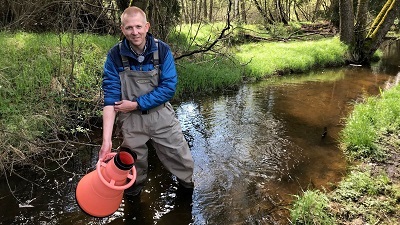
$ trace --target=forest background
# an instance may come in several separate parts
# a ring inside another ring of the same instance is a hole
[[[368,64],[373,60],[377,50],[385,38],[392,36],[399,30],[399,0],[241,0],[72,0],[68,1],[54,0],[13,1],[1,0],[0,19],[1,64],[0,71],[0,171],[12,173],[20,166],[41,170],[46,169],[36,166],[48,160],[64,165],[80,145],[98,146],[90,137],[93,131],[101,127],[101,116],[102,96],[101,90],[102,66],[107,50],[120,40],[119,16],[126,7],[134,5],[146,10],[151,27],[151,32],[157,37],[166,41],[173,50],[180,76],[178,91],[174,100],[190,96],[237,88],[242,83],[292,73],[302,72],[318,67],[339,66],[347,63]],[[274,65],[262,67],[252,55],[262,54],[265,61],[272,59],[271,49],[288,50],[288,45],[310,54],[312,59],[296,56],[294,51],[281,52],[291,60],[282,64],[274,60]],[[274,46],[268,48],[258,43],[267,43]],[[282,48],[281,43],[289,44]]]

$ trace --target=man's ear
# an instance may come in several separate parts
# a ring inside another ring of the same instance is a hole
[[[120,28],[120,38],[119,36],[120,41],[123,40],[123,39],[125,36],[123,32],[123,25],[121,25]]]

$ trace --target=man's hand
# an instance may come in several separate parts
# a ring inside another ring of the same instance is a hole
[[[99,151],[99,160],[103,159],[107,154],[111,152],[112,146],[112,133],[114,124],[115,116],[116,118],[116,113],[113,105],[108,105],[103,108],[103,139],[101,148]]]
[[[121,112],[126,113],[137,109],[138,104],[137,102],[133,102],[128,100],[120,100],[122,101],[115,102],[114,109],[117,112]]]
[[[111,152],[112,146],[112,142],[110,141],[103,141],[102,144],[101,148],[99,152],[99,160],[103,159],[107,154]]]

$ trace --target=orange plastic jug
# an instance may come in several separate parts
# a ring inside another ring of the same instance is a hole
[[[134,166],[135,154],[128,149],[124,148],[119,148],[119,153],[110,153],[98,162],[95,170],[84,176],[79,182],[76,189],[76,200],[81,209],[88,214],[95,217],[105,217],[113,214],[119,207],[122,201],[124,190],[130,187],[136,181],[136,170]],[[128,178],[130,181],[127,183]]]

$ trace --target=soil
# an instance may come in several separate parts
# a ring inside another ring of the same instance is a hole
[[[385,171],[388,177],[392,180],[393,184],[394,185],[398,185],[400,188],[400,134],[398,135],[393,135],[393,134],[385,137],[380,140],[380,145],[388,150],[388,156],[385,160],[378,162],[372,163],[373,167],[372,170],[372,174],[375,175],[382,171]]]
[[[364,168],[368,168],[368,165],[371,169],[370,172],[373,177],[383,174],[385,174],[390,178],[391,182],[391,186],[395,188],[398,191],[400,191],[400,135],[393,135],[391,136],[387,136],[380,140],[380,145],[388,150],[388,157],[383,160],[378,162],[374,161],[364,161],[360,162],[360,167]],[[386,214],[388,215],[382,215],[381,221],[380,219],[377,224],[381,224],[400,225],[400,210],[397,210],[395,212]],[[367,217],[367,215],[359,215],[359,217],[351,221],[340,220],[340,224],[351,225],[362,225],[366,223],[366,221],[362,219]],[[397,195],[396,204],[398,209],[400,208],[400,197],[398,193]],[[379,199],[385,200],[389,196],[380,196]],[[362,196],[359,201],[363,200]]]

